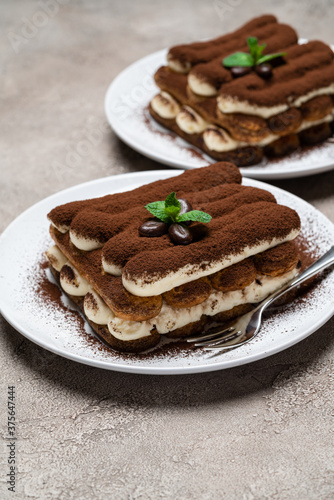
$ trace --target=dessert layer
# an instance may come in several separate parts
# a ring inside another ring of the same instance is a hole
[[[275,16],[271,15],[263,15],[253,19],[237,30],[233,32],[205,42],[198,42],[174,46],[169,51],[167,57],[168,63],[171,69],[176,72],[187,73],[195,65],[208,62],[217,57],[222,57],[222,54],[228,55],[237,51],[243,51],[247,49],[247,45],[246,40],[248,36],[255,36],[261,40],[264,36],[270,45],[270,50],[276,50],[275,47],[282,47],[297,42],[297,36],[295,32],[291,27],[279,24]]]
[[[95,325],[102,325],[108,328],[111,335],[118,340],[125,342],[132,342],[150,336],[154,332],[165,334],[176,332],[182,335],[187,333],[181,330],[202,320],[206,317],[216,318],[221,313],[235,309],[242,305],[259,302],[271,293],[282,286],[296,275],[299,257],[295,247],[292,243],[287,243],[258,255],[253,259],[249,259],[228,269],[217,275],[212,276],[212,283],[216,286],[207,297],[203,297],[201,302],[188,307],[174,307],[164,299],[160,312],[154,318],[144,321],[130,321],[115,314],[104,302],[92,286],[81,288],[87,282],[69,262],[63,265],[59,274],[59,282],[64,291],[77,301],[81,296],[84,312],[88,320]],[[57,272],[60,262],[66,261],[65,255],[56,247],[52,247],[46,254],[53,269]],[[74,275],[76,279],[77,288],[67,288]],[[197,293],[201,295],[200,287],[197,287]],[[72,269],[74,274],[68,273],[68,269]],[[190,291],[185,288],[184,292]]]
[[[295,108],[291,108],[286,112],[275,116],[267,122],[261,123],[261,118],[254,116],[238,114],[218,114],[219,118],[213,121],[223,126],[218,126],[203,119],[201,115],[190,106],[179,106],[179,110],[174,118],[165,119],[163,110],[155,103],[160,101],[160,93],[151,100],[150,112],[152,116],[160,121],[170,126],[174,124],[183,132],[188,135],[203,134],[203,139],[209,150],[222,151],[228,151],[249,145],[265,146],[285,135],[297,132],[319,124],[333,121],[333,102],[330,96],[322,96],[316,97],[305,103],[300,112]],[[167,107],[167,92],[164,92],[165,107]],[[170,95],[168,102],[175,101]]]
[[[136,207],[144,207],[150,200],[165,199],[168,194],[173,191],[177,183],[178,195],[181,197],[188,193],[196,193],[222,184],[241,183],[241,175],[237,167],[231,163],[223,162],[200,169],[189,170],[174,178],[157,181],[123,193],[119,193],[89,200],[75,201],[54,208],[48,215],[48,219],[60,232],[65,233],[69,230],[72,221],[79,212],[85,209],[98,211],[104,213],[110,213],[117,214]],[[93,216],[93,223],[95,219]]]
[[[215,316],[222,312],[228,311],[239,305],[256,303],[261,301],[276,290],[295,277],[297,273],[297,268],[295,268],[281,276],[277,277],[258,276],[256,281],[241,291],[223,292],[216,291],[211,294],[209,298],[200,304],[186,309],[178,309],[171,307],[164,303],[158,316],[148,321],[137,323],[139,322],[128,321],[115,317],[108,322],[108,329],[112,335],[122,340],[127,341],[150,335],[152,329],[156,329],[159,334],[165,334],[198,321],[204,316]]]
[[[89,232],[94,239],[96,227],[101,239],[100,229],[103,227],[106,232],[106,242],[98,248],[88,252],[77,249],[71,240],[72,226],[69,232],[61,233],[52,227],[51,234],[62,251],[83,276],[94,286],[110,307],[129,301],[128,293],[142,298],[142,303],[139,299],[135,305],[142,315],[145,298],[160,294],[180,285],[213,273],[243,259],[283,242],[295,238],[299,231],[300,221],[296,212],[287,207],[277,205],[273,196],[266,191],[236,184],[217,186],[189,197],[194,209],[206,211],[214,217],[208,226],[195,222],[191,227],[194,240],[189,246],[175,246],[166,235],[158,238],[146,238],[139,236],[138,227],[146,219],[126,218],[123,225],[119,222],[120,214],[114,215],[101,212],[79,212],[72,222],[76,231]],[[102,274],[102,264],[105,272],[112,271],[120,277]],[[76,226],[77,218],[81,223]],[[115,227],[115,233],[110,236]],[[122,282],[125,288],[120,287]]]
[[[215,125],[222,128],[228,132],[231,138],[242,143],[253,144],[264,145],[275,140],[279,136],[286,135],[294,132],[298,132],[302,124],[307,127],[307,122],[314,122],[332,115],[334,88],[318,89],[316,96],[312,96],[296,108],[291,101],[291,105],[264,107],[254,106],[247,102],[242,105],[238,104],[235,112],[227,112],[220,109],[219,99],[213,98],[199,99],[189,93],[184,75],[177,75],[170,72],[165,66],[157,71],[155,77],[157,85],[162,88],[163,95],[159,94],[151,100],[152,116],[158,115],[162,120],[174,120],[184,133],[200,133]],[[228,108],[231,101],[228,99]],[[237,101],[233,97],[233,103]],[[242,148],[243,144],[237,145]]]
[[[114,350],[131,353],[138,353],[154,347],[160,342],[161,337],[157,332],[153,331],[149,335],[136,340],[122,341],[110,334],[107,324],[113,318],[113,314],[97,294],[92,289],[84,296],[72,295],[67,293],[68,297],[77,305],[96,334],[102,341]],[[50,264],[49,266],[52,273],[57,282],[60,286],[62,288],[60,277],[60,273]],[[89,312],[89,318],[86,312],[87,309]]]
[[[194,93],[203,96],[215,96],[219,91],[225,95],[225,90],[229,94],[229,86],[233,84],[233,91],[237,86],[237,91],[249,81],[248,85],[260,87],[268,93],[266,100],[268,106],[274,106],[278,103],[284,103],[284,98],[294,96],[295,89],[292,82],[296,81],[297,85],[307,76],[309,83],[305,92],[304,89],[305,82],[300,88],[301,95],[315,89],[328,86],[331,76],[330,68],[333,63],[333,54],[331,48],[322,42],[313,41],[300,45],[293,43],[277,45],[269,52],[285,51],[286,55],[281,59],[274,60],[272,64],[274,65],[273,74],[269,79],[262,78],[257,72],[253,71],[240,78],[233,78],[231,70],[223,66],[221,56],[209,63],[195,66],[188,75],[188,84]],[[274,81],[282,84],[281,88],[269,88]],[[323,67],[324,73],[315,71]],[[264,97],[260,95],[255,103]],[[261,39],[267,41],[267,37]]]
[[[224,127],[208,124],[203,133],[188,133],[181,129],[175,119],[164,119],[149,106],[150,113],[155,120],[191,144],[202,150],[216,160],[230,161],[239,166],[248,166],[260,163],[264,155],[268,157],[280,157],[296,151],[299,147],[308,146],[322,142],[332,136],[331,124],[333,117],[332,111],[319,120],[302,120],[302,114],[294,108],[290,108],[287,112],[274,116],[267,125],[276,132],[266,136],[269,127],[263,127],[258,123],[259,117],[249,116],[249,121],[246,115],[223,115],[227,117],[233,117],[227,121],[228,132]],[[233,138],[230,134],[230,130],[236,136],[245,139],[247,136],[249,142]],[[330,110],[332,105],[332,101],[329,96],[313,98],[317,101],[321,99],[330,99]],[[328,107],[322,107],[322,113],[328,113]],[[197,112],[193,111],[192,116],[196,119]],[[309,106],[311,101],[304,105]]]
[[[203,239],[209,239],[212,244],[212,237],[210,237],[220,225],[222,222],[222,227],[225,231],[225,224],[233,223],[236,210],[251,211],[254,206],[260,202],[275,203],[275,199],[272,194],[264,190],[234,184],[236,185],[225,185],[215,188],[207,193],[209,201],[205,201],[200,197],[200,193],[188,199],[196,209],[205,211],[211,215],[215,220],[210,222],[211,229],[207,226],[200,224],[193,224],[191,227],[195,241],[188,248],[189,252],[196,252],[196,249]],[[174,250],[178,254],[187,250],[183,247],[177,247],[171,243],[170,238],[166,235],[159,238],[144,238],[140,236],[135,227],[132,226],[119,235],[116,235],[105,244],[102,251],[102,260],[104,271],[109,272],[108,266],[113,266],[117,269],[117,273],[110,274],[121,274],[123,269],[130,260],[143,252],[157,252],[164,253],[168,251],[172,254]],[[171,260],[170,267],[173,261],[178,259],[177,258]]]
[[[188,135],[203,134],[204,145],[208,152],[212,151],[219,152],[233,151],[237,148],[242,148],[248,145],[265,146],[275,141],[279,137],[293,133],[297,133],[302,130],[318,124],[331,121],[333,114],[333,99],[328,95],[315,97],[302,104],[299,109],[291,108],[266,120],[257,116],[238,113],[224,114],[217,108],[213,98],[196,102],[188,97],[185,87],[183,93],[178,91],[181,87],[181,82],[177,82],[177,86],[173,83],[176,77],[162,67],[158,72],[158,79],[162,83],[162,87],[166,89],[169,83],[170,94],[165,90],[163,95],[159,94],[152,99],[150,106],[150,113],[156,120],[182,137],[188,140]],[[174,114],[169,113],[170,108],[174,108]],[[197,146],[203,149],[201,144],[198,140]],[[176,95],[183,100],[179,101]],[[164,117],[169,114],[169,118]]]
[[[267,80],[263,79],[256,72],[252,72],[240,78],[235,79],[222,86],[218,97],[218,108],[225,113],[231,113],[238,112],[257,115],[267,118],[284,110],[291,106],[297,107],[308,100],[316,96],[334,93],[334,55],[332,49],[321,41],[312,41],[305,44],[293,46],[287,49],[285,59],[286,63],[274,69],[272,77]]]
[[[229,253],[227,249],[229,246],[233,247],[237,238],[235,229],[230,227],[229,235],[226,238],[225,245],[221,244],[217,246],[217,253],[225,256],[217,259],[217,254],[213,255],[212,248],[207,244],[198,255],[200,262],[186,264],[182,267],[177,266],[176,270],[169,270],[169,258],[172,258],[171,252],[166,252],[162,253],[156,252],[154,256],[155,261],[160,259],[160,273],[152,274],[151,266],[143,272],[143,264],[148,255],[143,252],[141,255],[130,260],[123,271],[123,285],[131,293],[138,296],[147,297],[154,296],[165,292],[181,285],[201,278],[210,275],[239,262],[246,258],[271,248],[277,245],[295,239],[299,233],[299,228],[291,229],[280,237],[276,238],[263,233],[257,232],[256,238],[259,243],[251,245],[246,244],[246,239],[240,238],[240,243],[238,241],[239,253]],[[268,223],[277,224],[274,218],[268,218]],[[261,215],[270,207],[263,207],[264,211]],[[252,223],[248,218],[245,223]],[[242,249],[239,247],[242,240]],[[250,229],[248,236],[252,233]],[[282,212],[280,216],[284,216]]]

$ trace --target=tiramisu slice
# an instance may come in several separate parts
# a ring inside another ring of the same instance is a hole
[[[170,49],[167,58],[168,65],[159,68],[155,75],[155,81],[161,91],[151,101],[149,109],[154,119],[217,160],[230,160],[241,166],[259,163],[264,156],[282,156],[288,154],[302,146],[318,143],[332,136],[334,81],[334,58],[332,48],[319,41],[311,41],[299,46],[296,33],[291,27],[280,23],[272,16],[262,16],[251,21],[235,32],[211,41],[178,46]]]
[[[111,195],[96,199],[69,203],[55,208],[47,215],[51,223],[50,232],[55,244],[46,253],[51,269],[64,292],[79,305],[88,321],[99,337],[117,351],[140,352],[158,344],[163,334],[177,339],[194,334],[213,322],[221,322],[243,313],[297,274],[299,256],[293,241],[299,233],[300,219],[294,210],[277,204],[272,194],[257,188],[242,186],[239,170],[232,164],[221,162],[210,166],[185,172],[176,177],[152,183],[129,192]]]

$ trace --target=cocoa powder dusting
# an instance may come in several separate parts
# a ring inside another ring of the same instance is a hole
[[[85,322],[74,302],[73,301],[70,308],[65,305],[62,299],[63,293],[60,288],[47,277],[46,271],[49,267],[48,263],[44,258],[39,264],[39,270],[33,269],[31,278],[36,281],[36,295],[43,300],[44,303],[50,311],[61,310],[64,315],[70,315],[72,325],[72,329],[78,331],[83,340],[86,345],[91,347],[98,352],[104,352],[108,354],[112,351],[94,335],[90,335],[85,328]]]
[[[61,270],[61,275],[63,279],[69,283],[70,283],[74,284],[75,280],[75,275],[73,269],[68,265],[64,265]]]
[[[227,162],[219,162],[212,165],[199,169],[189,170],[184,172],[178,176],[153,182],[149,184],[149,192],[147,184],[133,190],[123,193],[118,193],[100,198],[68,203],[55,208],[48,214],[48,218],[56,225],[65,225],[69,226],[76,214],[85,209],[94,210],[98,210],[107,213],[117,214],[130,208],[140,207],[145,206],[148,202],[165,199],[168,194],[177,189],[181,197],[185,193],[202,191],[212,187],[227,183],[241,183],[241,175],[237,167],[231,163]],[[94,217],[91,222],[94,223]]]
[[[286,50],[285,64],[274,69],[273,75],[269,80],[265,80],[254,72],[249,74],[242,78],[236,79],[226,84],[222,87],[220,92],[222,96],[235,98],[242,101],[247,101],[255,105],[272,107],[280,103],[290,105],[289,97],[294,98],[302,96],[315,89],[329,86],[334,81],[334,57],[332,49],[321,41],[313,41],[302,45],[296,45]]]
[[[277,24],[264,27],[255,35],[249,33],[241,40],[238,43],[242,42],[242,51],[249,53],[249,48],[246,41],[249,36],[257,36],[261,45],[262,41],[267,45],[264,51],[265,54],[286,50],[289,46],[294,46],[297,42],[296,32],[289,26],[282,24]],[[227,56],[232,54],[236,50],[231,50],[231,42],[229,49],[221,52],[218,57],[211,60],[203,64],[195,65],[189,74],[194,74],[198,79],[209,83],[218,89],[227,83],[238,80],[243,80],[245,77],[234,79],[230,70],[222,65],[222,59]],[[272,62],[275,66],[283,62],[280,58]]]
[[[282,29],[280,29],[283,25],[278,24],[275,16],[271,15],[264,15],[253,19],[240,28],[233,32],[205,42],[197,42],[175,46],[170,49],[168,54],[168,58],[190,63],[191,65],[207,62],[217,57],[221,58],[237,51],[245,51],[248,49],[246,41],[248,36],[255,36],[268,44],[267,50],[275,50],[280,47],[287,46],[291,39],[291,43],[297,43],[297,36],[294,30],[289,27],[288,33],[282,37]]]
[[[45,270],[48,269],[49,265],[47,261],[43,260],[39,265],[40,269],[42,272],[38,274],[38,285],[36,289],[36,293],[43,298],[44,301],[48,303],[55,304],[62,308],[66,309],[60,299],[62,293],[58,286],[48,280],[46,276]]]
[[[203,211],[208,213],[214,218],[218,220],[218,217],[226,216],[241,206],[255,203],[259,201],[266,201],[275,203],[275,199],[269,192],[256,188],[237,185],[223,185],[204,192],[196,193],[186,193],[185,198],[190,201],[194,209]],[[124,267],[129,260],[141,252],[148,251],[153,252],[169,249],[172,254],[175,246],[167,235],[159,238],[144,238],[139,235],[138,230],[139,223],[147,221],[148,219],[143,212],[141,222],[134,217],[131,222],[125,217],[127,224],[122,227],[122,231],[107,242],[104,246],[102,252],[104,260],[120,267]],[[199,242],[204,238],[209,236],[210,227],[214,227],[211,222],[207,227],[202,224],[192,224],[191,229],[194,242]],[[192,249],[196,250],[192,243]]]
[[[300,219],[295,211],[287,207],[266,202],[258,202],[253,204],[242,206],[225,216],[212,220],[208,227],[208,236],[185,247],[164,248],[164,250],[146,251],[140,253],[129,260],[123,271],[123,275],[131,280],[147,278],[149,280],[160,278],[165,276],[171,272],[175,272],[188,264],[196,266],[205,262],[217,262],[224,256],[237,255],[247,247],[252,247],[264,242],[269,242],[276,238],[284,238],[294,229],[300,229]]]
[[[97,311],[98,309],[98,305],[96,300],[94,296],[91,292],[88,292],[85,296],[85,302],[92,310]]]

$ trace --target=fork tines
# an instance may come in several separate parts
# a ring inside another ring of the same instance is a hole
[[[231,335],[227,335],[222,337],[220,335],[218,338],[202,342],[196,343],[195,346],[203,347],[212,346],[218,347],[219,346],[223,346],[229,342],[238,338],[244,333],[240,331],[237,331]]]
[[[241,332],[237,332],[230,335],[236,329],[232,326],[222,330],[218,329],[219,330],[209,332],[204,335],[199,335],[192,337],[186,338],[187,342],[197,342],[194,346],[203,346],[211,344],[213,342],[219,342],[225,339],[226,342],[233,339],[236,335]]]

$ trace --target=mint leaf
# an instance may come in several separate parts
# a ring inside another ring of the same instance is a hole
[[[153,202],[146,205],[145,208],[153,215],[158,218],[162,221],[168,223],[172,223],[171,219],[165,211],[165,201],[156,201],[158,202]]]
[[[256,49],[258,45],[258,39],[255,37],[248,37],[247,42],[249,49],[250,55],[252,56],[253,60],[256,58],[257,51]]]
[[[257,61],[261,55],[266,46],[266,44],[261,45],[258,45],[258,39],[255,37],[250,37],[247,39],[247,43],[250,51],[250,55],[252,56],[254,66],[257,62]]]
[[[224,58],[222,62],[225,67],[244,66],[253,66],[254,62],[253,57],[249,54],[242,52],[237,52],[233,54]]]
[[[165,212],[167,216],[168,216],[173,220],[171,221],[176,222],[176,220],[180,212],[180,208],[179,208],[175,206],[169,206],[165,208]]]
[[[173,192],[167,196],[165,202],[165,212],[167,216],[169,216],[172,221],[172,222],[176,222],[177,217],[179,214],[181,209],[181,205],[179,201],[177,200],[175,191]]]
[[[194,210],[184,213],[180,215],[181,208],[181,204],[177,198],[175,192],[173,192],[167,196],[165,201],[158,201],[147,204],[145,207],[150,213],[165,223],[170,224],[178,222],[193,221],[197,221],[206,223],[210,221],[212,217],[208,214],[202,211]]]
[[[172,206],[181,209],[181,205],[179,201],[177,200],[175,191],[174,193],[173,191],[171,194],[167,196],[165,202],[164,201],[165,205],[166,208]]]
[[[210,215],[204,212],[196,210],[192,210],[192,211],[179,215],[177,219],[177,222],[193,221],[196,221],[206,223],[210,222],[212,218]]]
[[[261,64],[265,62],[269,61],[275,58],[280,57],[286,56],[286,53],[284,52],[280,52],[282,53],[276,53],[274,54],[261,56],[257,61],[257,64]]]
[[[285,52],[272,54],[262,55],[262,54],[266,46],[266,44],[259,45],[257,37],[248,37],[247,42],[249,49],[249,53],[241,52],[237,52],[226,57],[222,61],[223,66],[230,68],[236,66],[246,67],[250,67],[261,64],[265,62],[269,61],[278,57],[285,56],[286,54]]]
[[[164,209],[165,207],[165,201],[155,201],[157,202],[153,202],[146,205],[145,208],[147,208],[149,210],[150,208],[157,209],[155,208]]]

